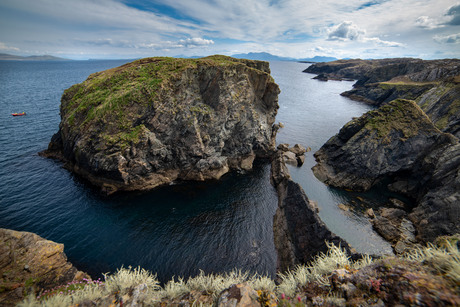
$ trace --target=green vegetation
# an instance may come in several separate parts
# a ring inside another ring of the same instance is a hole
[[[366,114],[368,121],[365,126],[367,129],[376,131],[378,138],[382,138],[387,137],[392,130],[401,131],[403,139],[407,139],[418,134],[418,131],[421,123],[424,124],[431,122],[429,120],[420,108],[413,101],[401,99],[397,99],[383,106],[377,110],[371,111]]]
[[[458,98],[457,98],[448,106],[448,110],[444,116],[440,119],[436,121],[435,126],[439,129],[441,130],[447,127],[450,117],[454,116],[460,112],[460,99]]]
[[[107,145],[112,146],[118,145],[122,150],[126,148],[128,144],[135,144],[139,142],[140,137],[146,129],[144,125],[141,124],[131,129],[127,130],[127,132],[123,131],[110,135],[104,135],[103,137]]]
[[[250,70],[257,66],[257,61],[240,60],[220,55],[196,59],[182,59],[163,57],[140,59],[122,66],[93,74],[84,82],[73,86],[64,92],[62,100],[61,113],[63,117],[63,123],[67,125],[71,131],[104,131],[104,139],[109,147],[118,142],[120,147],[126,148],[130,142],[136,142],[142,129],[132,123],[143,116],[146,110],[160,113],[166,110],[174,115],[184,107],[184,101],[179,98],[173,100],[174,93],[170,92],[173,87],[172,83],[177,82],[186,70],[203,66],[216,66],[247,65]],[[201,103],[191,106],[189,110],[192,116],[209,115],[211,111],[210,107]],[[165,106],[159,104],[169,102],[171,105]],[[168,99],[161,99],[164,95]]]

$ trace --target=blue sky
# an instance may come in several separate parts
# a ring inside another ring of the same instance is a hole
[[[319,56],[349,57],[354,58],[415,57],[427,59],[438,58],[460,58],[460,2],[448,0],[319,0],[248,0],[242,1],[220,0],[71,0],[0,0],[0,52],[20,55],[47,54],[75,59],[102,58],[133,58],[156,56],[230,54],[253,52],[267,52],[281,56],[300,58]]]

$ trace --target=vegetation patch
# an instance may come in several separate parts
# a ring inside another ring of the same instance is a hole
[[[248,69],[254,69],[257,65],[256,61],[241,60],[221,55],[217,55],[198,59],[181,59],[164,57],[148,58],[137,60],[119,67],[92,74],[83,83],[77,84],[64,91],[61,109],[63,120],[73,131],[91,130],[108,132],[111,136],[105,137],[109,143],[116,143],[120,141],[135,141],[140,128],[133,127],[132,122],[143,115],[146,110],[155,110],[162,113],[162,106],[158,104],[162,95],[171,96],[170,92],[174,81],[179,79],[185,70],[205,66],[214,66],[247,65]],[[190,107],[190,111],[194,116],[209,115],[211,111],[208,105],[197,104]],[[174,112],[178,112],[180,101],[174,100],[176,105],[167,107]]]
[[[366,113],[367,118],[368,120],[365,126],[367,129],[376,131],[378,139],[388,136],[393,129],[401,132],[403,139],[407,139],[418,134],[422,124],[424,126],[429,123],[429,120],[420,108],[413,101],[401,99],[397,99],[376,110]]]
[[[297,266],[292,270],[279,275],[280,283],[276,286],[273,280],[267,277],[247,273],[236,270],[228,273],[207,275],[203,272],[186,280],[182,278],[174,278],[161,287],[155,275],[141,268],[122,268],[111,275],[105,274],[105,282],[86,280],[80,283],[71,283],[40,294],[38,297],[31,295],[18,306],[66,306],[89,303],[100,306],[134,304],[160,306],[188,304],[209,306],[216,304],[220,293],[235,284],[247,283],[257,294],[257,301],[263,306],[309,306],[314,305],[341,306],[348,304],[364,305],[381,300],[390,305],[410,305],[417,297],[424,302],[435,302],[453,305],[459,302],[456,288],[460,282],[460,253],[457,245],[459,236],[444,238],[435,245],[431,244],[424,248],[416,248],[401,257],[391,257],[375,260],[368,256],[353,262],[340,247],[328,244],[329,249],[327,253],[318,255],[312,262]]]

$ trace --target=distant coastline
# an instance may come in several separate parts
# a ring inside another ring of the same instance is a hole
[[[20,56],[3,53],[0,53],[0,61],[71,61],[71,59],[62,58],[49,55],[40,55],[24,56]]]

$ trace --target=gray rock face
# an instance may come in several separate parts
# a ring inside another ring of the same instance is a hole
[[[371,111],[345,125],[337,135],[333,137],[314,154],[318,163],[313,168],[314,174],[321,180],[333,186],[351,189],[357,191],[363,191],[367,190],[380,181],[387,178],[397,176],[402,173],[409,172],[429,153],[452,142],[451,138],[437,129],[415,103],[407,100],[396,100],[375,111]],[[425,184],[422,176],[417,184]]]
[[[284,162],[283,153],[280,149],[275,156],[272,162],[271,175],[271,181],[277,190],[279,199],[278,208],[274,217],[274,240],[278,255],[277,265],[278,271],[283,272],[301,263],[306,263],[311,260],[320,252],[326,253],[327,249],[326,241],[332,242],[336,245],[349,250],[348,243],[331,232],[319,217],[317,207],[310,201],[301,187],[291,179],[289,172]]]
[[[409,216],[415,225],[417,232],[417,239],[421,241],[434,241],[438,236],[445,235],[453,235],[460,232],[460,144],[457,143],[439,154],[432,154],[425,159],[423,167],[430,170],[431,177],[424,188],[424,192],[419,193],[424,196],[419,197],[418,205]]]
[[[251,169],[255,157],[268,157],[275,149],[274,139],[277,131],[273,126],[278,107],[279,89],[269,74],[268,62],[240,60],[222,56],[215,56],[200,59],[149,58],[140,60],[90,76],[87,80],[66,90],[62,98],[60,130],[52,140],[47,155],[63,157],[72,170],[82,175],[109,193],[118,190],[145,190],[177,180],[196,180],[217,179],[232,169]]]
[[[313,168],[314,174],[321,180],[333,186],[361,191],[367,190],[384,179],[391,181],[391,189],[415,199],[416,207],[410,215],[405,214],[403,218],[411,220],[416,229],[418,241],[432,241],[439,235],[452,235],[460,231],[458,220],[460,212],[460,145],[454,136],[439,131],[424,113],[414,102],[406,100],[395,100],[348,123],[315,154],[318,163]],[[402,230],[398,229],[403,217],[389,219],[389,216],[381,216],[374,221],[374,225],[383,236],[394,243],[400,240]],[[395,212],[404,213],[403,209],[391,209]]]

